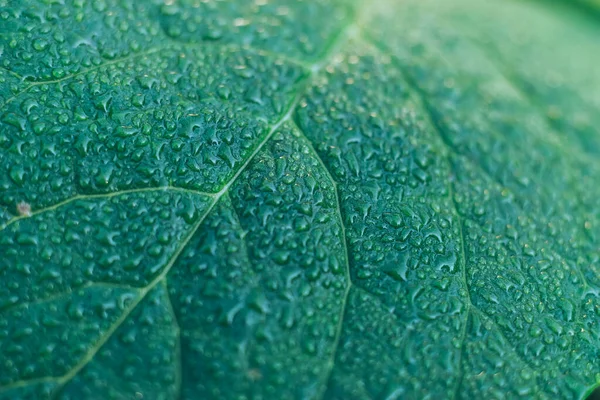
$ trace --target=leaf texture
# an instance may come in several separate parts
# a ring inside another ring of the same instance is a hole
[[[451,2],[424,0],[362,2],[345,0],[289,1],[103,0],[85,1],[0,0],[0,273],[0,399],[359,399],[584,398],[600,381],[600,254],[599,250],[600,112],[600,24],[571,3],[459,0]]]

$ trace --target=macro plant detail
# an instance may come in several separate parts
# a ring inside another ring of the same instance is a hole
[[[580,2],[461,0],[446,1],[256,0],[98,0],[92,1],[0,0],[0,363],[0,399],[442,399],[585,399],[600,382],[600,162],[600,42],[600,24],[594,0]]]

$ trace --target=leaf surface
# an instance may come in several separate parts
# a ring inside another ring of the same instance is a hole
[[[463,398],[584,398],[600,381],[600,264],[599,241],[600,121],[600,24],[572,5],[547,2],[441,1],[355,2],[340,0],[296,1],[124,1],[0,1],[0,242],[0,399],[74,399],[323,398],[330,399]]]

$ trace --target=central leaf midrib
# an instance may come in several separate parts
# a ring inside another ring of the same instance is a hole
[[[325,63],[337,49],[338,45],[346,39],[345,32],[350,31],[355,24],[353,20],[348,24],[335,36],[322,59],[315,62],[308,75],[302,83],[291,104],[283,115],[271,128],[265,137],[258,145],[226,185],[212,197],[212,201],[184,239],[160,274],[148,285],[141,289],[137,298],[133,300],[129,306],[89,352],[66,374],[60,377],[39,378],[28,382],[53,381],[59,384],[53,391],[53,398],[57,396],[63,387],[93,359],[96,354],[112,336],[137,306],[156,285],[163,281],[191,239],[196,233],[206,218],[211,212],[222,197],[226,194],[237,179],[247,168],[254,158],[264,147],[279,129],[282,124],[290,119],[298,104],[310,85]],[[29,381],[21,381],[23,386]]]

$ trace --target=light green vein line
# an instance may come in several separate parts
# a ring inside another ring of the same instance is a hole
[[[455,196],[453,180],[449,176],[448,185],[449,191],[448,193],[449,199],[453,206],[454,212],[456,215],[459,232],[462,264],[461,273],[461,277],[466,293],[466,300],[465,315],[459,339],[459,351],[457,363],[457,368],[459,372],[452,393],[452,399],[456,399],[464,378],[464,370],[461,368],[466,344],[469,319],[473,305],[470,294],[466,271],[467,265],[467,260],[465,248],[466,244],[464,232],[464,222],[461,217]],[[419,105],[421,109],[425,110],[429,124],[438,135],[443,146],[445,143],[441,133],[435,124],[431,113],[425,104],[423,104],[424,100],[421,95],[419,99]],[[456,175],[453,166],[448,156],[444,151],[444,158],[450,175]],[[420,94],[411,81],[412,88],[415,93]]]
[[[442,142],[450,152],[464,159],[492,180],[496,182],[502,189],[507,191],[512,194],[517,201],[516,205],[523,211],[523,206],[521,203],[520,198],[515,191],[506,186],[500,179],[489,172],[486,168],[470,159],[461,153],[445,140],[442,134],[442,128],[438,126],[434,122],[433,126],[439,134],[442,135]],[[590,285],[581,269],[574,260],[570,260],[573,262],[575,272],[582,281],[583,289],[588,290],[582,295],[584,296],[589,293],[598,294],[599,290]],[[420,97],[422,105],[426,108],[427,114],[432,115],[426,103],[425,97],[416,84],[410,78],[405,72],[403,76],[408,79],[413,89]],[[375,49],[385,54],[388,54],[387,49],[374,40],[368,35],[363,33],[362,38]],[[560,252],[554,251],[552,253],[564,261],[571,259]],[[402,70],[401,63],[394,57],[395,64]],[[538,233],[544,233],[535,222],[535,228]],[[578,153],[577,157],[585,155],[583,153]],[[550,143],[556,143],[552,140]],[[569,155],[571,153],[564,153]]]
[[[164,279],[183,251],[197,230],[219,199],[213,199],[213,201],[189,232],[161,273],[147,286],[140,290],[138,297],[132,301],[130,305],[123,313],[117,321],[113,324],[96,344],[68,373],[57,380],[61,388],[67,383],[82,369],[90,362],[107,341],[111,338],[114,333],[127,319],[131,313],[136,307],[146,296],[152,289]]]
[[[525,216],[526,214],[522,205],[518,200],[520,197],[510,188],[506,186],[496,177],[489,172],[482,166],[452,148],[447,144],[449,146],[450,150],[454,152],[455,156],[460,157],[464,163],[467,163],[483,173],[491,182],[492,185],[496,185],[501,190],[505,191],[510,194],[516,199],[515,205]],[[588,282],[580,267],[577,264],[575,260],[571,260],[574,266],[572,269],[571,265],[566,261],[570,260],[569,257],[553,249],[551,251],[554,257],[555,257],[563,262],[578,275],[584,290],[582,293],[582,298],[591,293],[595,296],[599,296],[600,290],[593,286]],[[532,221],[536,231],[541,234],[545,234],[535,221]],[[484,227],[480,221],[472,221],[483,227]]]
[[[522,80],[506,65],[486,47],[482,44],[481,39],[470,34],[465,38],[490,61],[498,74],[502,76],[504,82],[512,88],[520,100],[531,108],[531,112],[541,116],[545,121],[546,129],[540,135],[537,129],[532,131],[535,138],[555,148],[568,163],[576,168],[590,170],[597,174],[600,170],[596,159],[589,153],[584,151],[581,147],[565,139],[559,132],[556,123],[543,112],[541,104],[534,96],[523,89]],[[449,151],[453,153],[472,165],[513,196],[516,200],[516,205],[520,210],[524,211],[522,196],[517,195],[516,191],[507,186],[500,178],[492,173],[483,165],[473,160],[463,153],[449,141],[442,138]],[[579,278],[583,287],[582,298],[591,293],[595,296],[599,295],[600,289],[590,284],[585,276],[581,267],[576,260],[569,256],[566,251],[553,248],[552,254],[563,261]],[[369,35],[365,35],[365,39],[375,47],[388,50]],[[532,221],[536,231],[542,235],[546,234],[536,221]],[[500,138],[504,136],[492,126],[489,132]],[[575,196],[576,203],[581,207],[586,207],[580,196]],[[401,64],[395,56],[396,64]],[[448,68],[452,68],[450,64],[446,61]],[[437,52],[443,59],[443,53]],[[437,127],[440,133],[443,128]],[[563,151],[567,148],[573,151]],[[540,186],[544,189],[544,185]]]
[[[322,60],[315,62],[309,70],[310,72],[285,114],[273,125],[268,133],[253,151],[243,164],[225,186],[218,192],[210,195],[212,201],[205,211],[191,229],[188,234],[174,253],[170,260],[161,273],[146,287],[139,289],[139,296],[131,302],[129,306],[120,317],[105,333],[79,362],[65,375],[58,377],[44,377],[19,381],[0,387],[0,393],[15,388],[42,382],[54,382],[59,385],[54,389],[52,398],[58,396],[63,387],[87,365],[121,325],[125,322],[131,313],[142,301],[150,291],[166,277],[191,239],[218,202],[229,190],[248,166],[284,123],[290,119],[299,102],[317,73],[318,73],[344,38],[348,38],[347,32],[356,31],[354,22],[342,29],[326,52]],[[122,194],[128,192],[147,190],[158,190],[154,189],[136,189],[129,191],[118,192],[112,195]],[[77,198],[73,198],[51,207],[56,208]],[[92,195],[96,197],[112,196],[108,195]],[[107,65],[103,64],[96,68],[100,68]],[[142,55],[137,53],[136,57]],[[89,70],[80,74],[90,72]],[[120,60],[112,63],[124,61]],[[17,217],[21,219],[25,217]]]
[[[164,186],[166,187],[150,188],[143,188],[123,190],[109,193],[88,195],[77,195],[50,206],[35,210],[28,214],[15,217],[9,220],[4,224],[0,226],[0,231],[4,230],[8,226],[18,221],[32,217],[36,215],[57,209],[75,201],[82,200],[89,200],[106,198],[106,199],[122,195],[135,193],[154,192],[158,192],[162,191],[167,192],[178,192],[187,193],[209,197],[214,197],[215,194],[203,192],[177,187]]]
[[[502,330],[494,319],[489,316],[479,308],[474,306],[472,310],[480,315],[480,317],[488,321],[490,321],[497,333],[501,336],[503,340],[510,344],[511,342],[507,339]],[[538,374],[537,372],[537,368],[519,354],[513,346],[511,345],[512,351],[519,360],[525,365],[530,368],[533,375],[537,378]]]
[[[99,288],[108,288],[135,291],[140,290],[135,287],[124,285],[100,282],[96,282],[90,281],[80,286],[58,293],[42,298],[26,302],[12,304],[0,309],[0,314],[4,314],[20,308],[29,307],[54,301],[71,295],[76,292],[96,287]]]
[[[474,44],[495,67],[509,85],[517,92],[521,99],[531,105],[534,109],[546,122],[548,129],[543,132],[551,134],[555,141],[551,141],[552,144],[560,149],[567,147],[573,150],[573,152],[568,151],[563,153],[568,154],[576,153],[576,159],[585,162],[586,168],[592,168],[596,169],[598,159],[585,150],[584,143],[582,143],[578,146],[567,140],[559,133],[559,128],[556,121],[552,119],[544,112],[542,102],[524,88],[523,79],[515,72],[486,46],[482,44],[480,39],[470,36],[466,37]],[[576,271],[588,292],[585,292],[584,296],[591,291],[597,296],[599,291],[591,287],[580,268],[574,262]],[[579,204],[585,206],[578,197],[577,199]],[[563,260],[567,257],[560,256]],[[540,137],[545,138],[547,134]]]
[[[2,70],[18,79],[23,80],[24,78],[24,77],[17,73],[5,67],[0,67],[0,70]]]
[[[341,212],[341,204],[338,184],[309,139],[304,133],[294,119],[292,119],[292,124],[298,132],[305,140],[309,148],[319,163],[322,168],[326,173],[334,189],[334,193],[336,201],[336,209],[337,217],[340,221],[341,237],[346,262],[345,269],[346,287],[343,295],[342,304],[338,320],[338,325],[336,329],[336,334],[334,340],[334,345],[331,357],[326,364],[327,366],[322,392],[319,398],[323,399],[331,378],[337,352],[339,347],[345,314],[346,307],[352,283],[350,271],[350,263],[345,224]]]
[[[140,287],[135,287],[137,286],[116,283],[103,281],[91,281],[82,286],[84,287],[94,287],[105,288],[125,290],[132,290],[136,291],[140,289]],[[81,288],[75,288],[73,291],[79,290]]]
[[[43,304],[64,298],[70,295],[79,290],[84,290],[94,285],[92,284],[86,284],[86,285],[62,292],[51,295],[47,297],[26,302],[12,304],[0,310],[0,314],[5,314],[17,309],[39,305]]]
[[[338,184],[309,139],[292,117],[291,122],[300,135],[304,138],[310,149],[323,169],[327,174],[330,181],[334,188],[334,193],[336,201],[336,208],[337,216],[340,222],[340,227],[342,234],[342,242],[344,250],[346,262],[345,274],[346,282],[346,287],[343,295],[342,304],[336,329],[336,334],[334,340],[333,352],[327,363],[327,368],[320,394],[317,398],[324,399],[333,371],[341,337],[348,299],[352,283],[350,271],[350,263],[345,226],[341,210],[341,204]],[[326,53],[334,54],[342,44],[358,36],[357,16],[353,15],[352,21],[344,27],[333,40]],[[311,75],[314,76],[318,74],[320,70],[326,66],[329,57],[324,57],[321,62],[317,62],[311,69]]]
[[[213,200],[185,238],[174,254],[170,261],[159,275],[147,286],[140,291],[140,295],[133,301],[131,305],[121,316],[117,321],[78,364],[67,374],[59,379],[60,386],[54,393],[58,393],[61,387],[67,383],[84,367],[89,363],[104,344],[111,338],[113,334],[126,320],[135,308],[155,286],[165,278],[191,239],[222,196],[227,193],[230,188],[264,146],[270,139],[281,125],[289,118],[293,110],[297,104],[300,96],[299,95],[283,118],[279,120],[238,170],[231,180],[213,197]]]
[[[128,308],[124,311],[120,317],[105,333],[80,361],[66,374],[60,377],[47,377],[24,381],[19,381],[5,386],[0,389],[2,391],[34,383],[43,382],[57,382],[59,385],[55,392],[57,394],[62,386],[69,382],[75,375],[89,363],[104,344],[111,338],[113,334],[124,322],[135,308],[156,285],[166,276],[202,223],[218,202],[221,197],[225,194],[240,175],[273,135],[278,128],[290,117],[292,111],[298,102],[300,96],[299,94],[284,117],[277,122],[236,173],[232,179],[216,194],[212,197],[212,201],[205,211],[191,229],[170,260],[161,273],[148,285],[140,290],[138,297],[132,301]]]
[[[457,366],[458,374],[456,378],[456,382],[452,392],[452,399],[456,398],[461,385],[464,373],[461,367],[463,354],[467,336],[469,317],[473,306],[466,274],[467,263],[465,247],[466,245],[463,230],[463,221],[456,203],[452,176],[455,175],[454,169],[446,151],[443,151],[444,161],[447,165],[447,169],[449,174],[448,181],[448,196],[454,210],[459,231],[461,263],[461,280],[466,293],[464,319],[460,333],[459,340],[459,349],[457,361]],[[413,98],[426,118],[428,123],[438,136],[442,146],[447,146],[442,133],[435,122],[434,117],[426,101],[425,97],[416,84],[400,65],[396,62],[398,69],[408,86]],[[384,49],[376,42],[370,39],[364,32],[361,37],[376,51],[382,54],[392,54]]]
[[[468,311],[461,334],[461,350],[458,362],[459,374],[458,379],[453,392],[453,399],[457,398],[464,373],[460,367],[466,338],[466,332],[469,316],[474,310],[486,319],[492,322],[503,339],[510,343],[493,319],[488,316],[471,302],[469,289],[466,278],[466,264],[463,229],[463,221],[458,212],[458,208],[454,198],[453,188],[450,184],[450,193],[455,211],[459,220],[462,252],[462,256],[464,261],[463,274],[462,278],[467,291]],[[408,85],[412,93],[418,96],[417,100],[421,109],[427,117],[431,126],[436,132],[440,138],[443,145],[447,151],[453,152],[455,150],[450,146],[445,141],[440,127],[436,124],[431,110],[424,94],[410,76],[404,70],[402,65],[394,58],[395,63]],[[380,44],[366,36],[364,38],[375,50],[387,54]],[[523,358],[514,349],[514,353],[519,360],[532,369],[533,374],[537,379],[537,372],[529,362]],[[453,166],[445,152],[445,161],[449,164],[450,171],[453,172]]]
[[[229,209],[231,209],[233,217],[235,221],[234,222],[237,226],[241,233],[240,236],[242,253],[246,260],[249,264],[250,256],[248,251],[248,247],[246,237],[247,233],[244,229],[242,225],[242,220],[240,215],[233,203],[230,195],[227,193],[227,200],[229,204]]]
[[[461,367],[464,350],[466,343],[469,318],[472,306],[470,291],[468,283],[466,270],[467,266],[467,261],[465,247],[466,245],[463,226],[464,224],[455,199],[453,180],[449,176],[448,183],[449,191],[448,193],[449,199],[453,207],[457,222],[459,233],[461,258],[462,262],[461,275],[461,280],[466,292],[466,298],[465,315],[460,336],[460,342],[457,363],[458,374],[453,392],[452,399],[456,399],[463,379],[464,373]],[[424,110],[428,118],[429,125],[438,133],[440,141],[444,142],[441,133],[433,121],[432,116],[426,105],[422,104],[423,100],[421,97],[419,107]],[[450,175],[455,175],[454,169],[446,153],[444,151],[444,158]],[[413,91],[418,94],[420,93],[413,86]]]
[[[461,330],[458,360],[457,365],[459,373],[453,392],[452,399],[456,399],[464,377],[464,372],[461,367],[466,343],[469,319],[473,305],[470,294],[466,271],[467,265],[467,261],[465,247],[465,238],[463,230],[463,221],[459,213],[458,206],[456,203],[453,184],[451,178],[448,185],[449,187],[449,196],[454,208],[459,228],[461,247],[462,271],[461,277],[466,291],[466,295],[467,299],[464,322]],[[446,159],[450,173],[453,173],[452,165],[446,154],[445,160]],[[433,127],[433,121],[429,121]],[[441,137],[440,140],[444,141]]]
[[[201,224],[217,202],[219,198],[214,198],[213,200],[189,232],[161,273],[147,286],[139,290],[139,294],[128,306],[117,320],[105,333],[78,363],[65,375],[58,377],[47,377],[24,381],[19,381],[5,386],[0,389],[2,391],[34,383],[43,382],[56,382],[59,386],[54,392],[56,396],[63,385],[69,382],[75,375],[89,363],[100,349],[112,336],[117,329],[124,323],[131,313],[136,307],[145,297],[168,273]]]
[[[88,364],[119,327],[125,322],[131,313],[153,288],[165,278],[187,245],[218,202],[229,190],[239,177],[284,123],[289,120],[315,74],[319,72],[323,62],[316,62],[302,88],[297,94],[283,117],[276,122],[267,134],[229,181],[221,190],[212,196],[212,201],[205,211],[191,229],[188,234],[174,253],[169,262],[158,276],[147,286],[139,290],[139,296],[131,302],[129,306],[120,317],[105,333],[79,362],[65,375],[58,377],[45,377],[15,382],[0,388],[0,392],[27,385],[43,382],[54,382],[58,384],[53,393],[53,398],[59,395],[62,388]]]
[[[234,52],[239,51],[245,51],[259,56],[271,58],[275,61],[281,61],[298,66],[306,71],[310,71],[316,64],[312,65],[297,59],[281,54],[270,52],[266,50],[245,45],[229,44],[220,44],[211,42],[195,43],[187,43],[169,40],[170,45],[152,48],[117,59],[104,62],[93,67],[87,68],[75,73],[53,80],[46,80],[34,81],[12,96],[7,99],[0,107],[2,107],[12,102],[32,88],[38,86],[55,84],[67,81],[86,74],[117,64],[141,58],[157,53],[189,49],[216,48],[221,50]]]
[[[146,56],[162,50],[161,48],[155,48],[137,53],[121,58],[101,63],[93,67],[87,68],[59,79],[53,80],[45,80],[32,82],[26,87],[22,89],[22,90],[6,100],[2,106],[5,106],[13,101],[33,87],[44,85],[49,85],[66,81],[95,71],[99,69],[123,62],[125,62]]]

